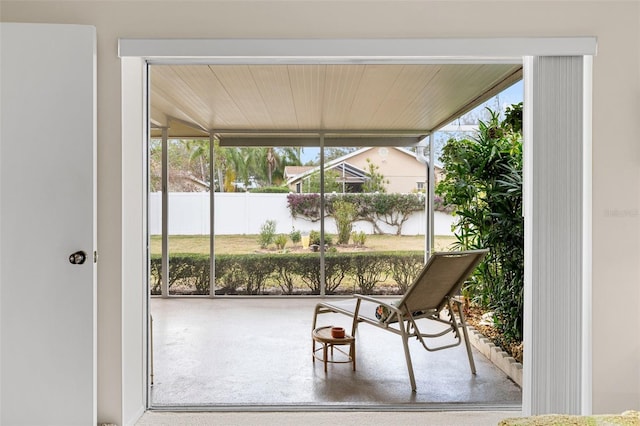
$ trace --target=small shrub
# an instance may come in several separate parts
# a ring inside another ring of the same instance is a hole
[[[321,285],[320,278],[320,260],[318,254],[314,253],[301,255],[296,257],[297,262],[293,265],[295,272],[300,278],[303,284],[311,290],[311,294],[316,295],[320,294],[320,289]]]
[[[284,249],[286,245],[288,240],[288,236],[284,234],[280,234],[276,236],[275,235],[274,242],[275,244],[277,249],[280,250]]]
[[[292,295],[297,287],[299,279],[296,273],[296,268],[298,261],[296,257],[288,255],[274,255],[272,258],[272,262],[274,269],[274,277],[277,285],[285,295]]]
[[[268,220],[261,226],[261,230],[259,236],[259,243],[261,248],[267,248],[274,241],[276,229],[276,221],[272,220]]]
[[[388,254],[361,254],[352,254],[352,269],[356,283],[361,294],[372,294],[377,284],[386,280],[389,274],[389,258]]]
[[[295,228],[290,232],[289,236],[294,245],[299,243],[301,240],[301,233],[299,230],[295,230]]]
[[[271,260],[270,256],[260,254],[258,255],[226,255],[217,257],[216,268],[218,268],[218,262],[225,263],[220,272],[216,274],[218,278],[217,283],[221,284],[222,288],[226,289],[227,294],[234,294],[257,295],[262,293],[266,281],[274,271],[274,264]]]
[[[313,230],[309,232],[309,244],[312,245],[320,245],[320,232]]]
[[[233,280],[233,274],[232,269],[236,267],[237,263],[235,261],[233,256],[225,255],[218,255],[215,259],[215,295],[234,295],[238,294],[237,288],[239,284],[237,280]]]
[[[321,242],[320,239],[320,232],[313,230],[311,230],[309,236],[309,244],[312,245],[317,245],[319,246]],[[325,245],[328,245],[327,246],[332,244],[333,240],[332,236],[328,234],[325,234],[324,239]]]
[[[343,253],[339,254],[338,253],[334,254],[333,253],[325,256],[325,280],[326,286],[325,288],[326,294],[334,294],[345,278],[352,273],[351,257],[347,256]],[[330,248],[329,252],[331,252]]]
[[[333,203],[333,214],[338,231],[337,244],[348,244],[353,225],[353,223],[357,216],[356,206],[346,201],[338,200]]]
[[[390,262],[391,275],[398,285],[401,293],[404,294],[420,272],[424,265],[424,255],[420,254],[409,255],[393,257]]]
[[[250,189],[248,192],[253,193],[288,193],[292,191],[286,186],[280,186],[278,187],[274,186],[271,186],[267,187],[263,187]]]
[[[353,242],[356,246],[364,246],[367,238],[367,235],[363,232],[365,231],[360,231],[358,232],[352,232],[351,234],[351,238]]]
[[[172,287],[177,286],[181,287],[181,292],[200,295],[209,294],[209,286],[210,264],[208,255],[194,254],[171,254],[169,261],[170,269],[168,286],[171,292]],[[150,268],[150,279],[151,295],[161,294],[162,273],[161,272],[161,256],[155,255],[151,257]]]
[[[216,294],[234,295],[238,294],[238,289],[241,288],[245,280],[243,268],[236,258],[226,257],[223,262],[216,262]],[[225,267],[223,269],[218,266],[219,263],[224,263]]]
[[[297,261],[293,267],[295,272],[300,278],[303,283],[311,290],[311,294],[315,295],[320,294],[321,283],[320,264],[320,260],[318,254],[310,254],[296,256]],[[325,288],[326,294],[333,294],[351,270],[351,258],[342,254],[333,254],[325,256],[325,280],[326,286]]]
[[[260,255],[255,256],[250,256],[244,257],[243,267],[246,272],[245,290],[245,294],[250,295],[255,295],[262,294],[263,289],[266,281],[273,272],[273,264],[268,256]]]

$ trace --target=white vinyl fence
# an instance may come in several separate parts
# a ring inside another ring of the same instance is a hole
[[[276,233],[289,233],[294,228],[303,232],[320,229],[320,223],[300,218],[293,218],[287,206],[287,194],[281,193],[215,193],[215,235],[244,234],[259,234],[261,226],[268,220],[276,220]],[[209,192],[200,192],[178,193],[169,193],[169,235],[206,235],[210,234],[209,215]],[[149,206],[149,229],[151,235],[161,235],[162,215],[161,192],[150,193]],[[426,227],[425,212],[420,212],[411,216],[402,227],[402,235],[424,235]],[[454,220],[453,216],[440,212],[435,212],[434,228],[436,235],[452,235],[451,226]],[[354,224],[354,231],[363,231],[368,234],[373,234],[373,226],[369,223],[360,221]],[[325,223],[325,232],[330,233],[337,233],[333,218],[328,218]],[[380,229],[395,234],[395,228],[379,222]]]

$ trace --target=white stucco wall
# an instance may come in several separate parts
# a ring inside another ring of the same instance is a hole
[[[274,220],[276,224],[276,232],[287,234],[294,229],[304,232],[320,229],[320,223],[311,221],[302,217],[293,218],[287,204],[287,193],[215,193],[215,219],[214,223],[215,235],[252,234],[260,234],[261,226],[268,220]],[[208,235],[210,231],[209,210],[209,192],[198,192],[180,193],[169,193],[168,235]],[[162,235],[162,194],[158,192],[149,193],[149,234],[154,235]],[[411,215],[402,227],[402,235],[426,235],[426,213],[422,211]],[[452,215],[437,211],[434,214],[434,235],[453,235],[451,226],[456,219]],[[354,224],[353,231],[362,231],[368,234],[374,233],[372,224],[364,221],[359,221]],[[327,233],[338,233],[333,218],[327,218],[325,224]],[[379,221],[378,225],[383,232],[392,234],[396,233],[396,228]]]
[[[144,373],[144,360],[136,356],[143,337],[138,312],[129,305],[131,295],[144,279],[139,263],[140,234],[130,230],[143,222],[143,205],[135,201],[138,176],[122,176],[128,160],[138,154],[140,147],[122,147],[121,84],[120,60],[117,55],[117,40],[121,37],[163,38],[266,37],[272,38],[443,37],[598,36],[598,54],[594,59],[593,82],[593,412],[617,412],[627,409],[640,409],[640,278],[640,143],[640,3],[633,1],[552,1],[392,1],[388,0],[228,1],[51,1],[0,1],[0,20],[10,22],[39,22],[88,24],[96,26],[98,42],[98,248],[100,255],[98,282],[98,369],[98,414],[100,422],[131,424],[144,404],[143,395],[130,377]]]

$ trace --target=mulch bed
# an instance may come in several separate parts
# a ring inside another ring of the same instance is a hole
[[[482,318],[485,311],[474,305],[469,305],[465,307],[465,312],[466,322],[487,338],[492,341],[495,345],[500,347],[518,362],[523,363],[523,343],[519,342],[508,344],[505,342],[500,333],[494,326],[486,323]]]

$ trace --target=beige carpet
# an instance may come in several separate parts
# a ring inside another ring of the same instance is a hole
[[[414,426],[480,426],[497,425],[501,419],[520,416],[520,412],[514,411],[500,412],[494,411],[430,412],[375,412],[371,411],[355,412],[213,412],[202,413],[182,412],[156,412],[146,412],[136,424],[138,426],[207,426],[211,425],[220,426],[250,425],[255,426],[305,426],[309,425],[330,426],[338,425],[344,426],[389,425]]]

